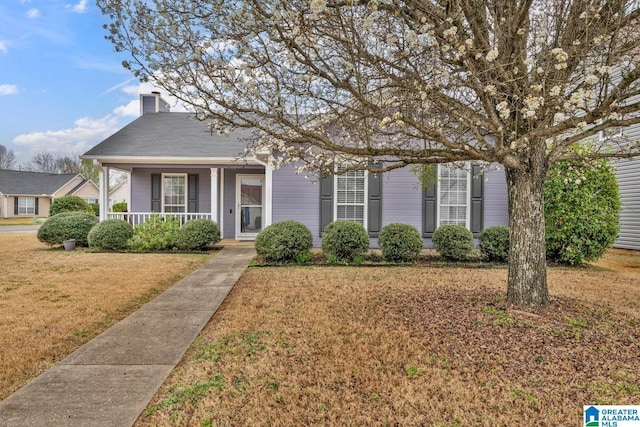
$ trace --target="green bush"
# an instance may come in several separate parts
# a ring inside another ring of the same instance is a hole
[[[77,246],[88,246],[88,234],[92,228],[98,221],[95,215],[84,212],[63,212],[50,217],[39,229],[37,233],[37,238],[42,242],[52,246],[57,245],[61,245],[64,240],[76,240]]]
[[[466,260],[474,249],[473,235],[465,226],[449,224],[441,226],[433,233],[432,240],[436,250],[445,258],[449,260],[458,261]]]
[[[310,258],[310,250],[313,244],[313,237],[311,232],[304,224],[291,220],[275,223],[263,229],[258,235],[255,242],[255,247],[258,255],[268,262],[284,263],[289,262],[294,262]]]
[[[619,231],[620,196],[614,168],[603,159],[586,164],[568,161],[562,162],[550,171],[549,178],[545,184],[544,194],[545,198],[545,222],[547,258],[551,261],[572,265],[579,265],[599,259],[617,238]]]
[[[398,262],[409,262],[415,260],[423,248],[423,242],[419,232],[416,228],[410,225],[397,223],[392,223],[383,227],[379,236],[379,245],[384,259],[389,261]]]
[[[485,229],[479,236],[479,248],[489,261],[504,262],[508,262],[509,246],[509,228],[505,226],[493,226]]]
[[[128,245],[130,250],[139,252],[152,251],[163,251],[176,249],[177,245],[180,223],[177,218],[167,217],[166,220],[160,215],[153,215],[146,221],[137,225],[134,230],[134,236],[129,240]]]
[[[89,206],[92,210],[95,215],[99,217],[100,215],[100,205],[96,203],[90,203]]]
[[[352,221],[340,220],[331,223],[326,226],[322,238],[321,246],[323,251],[327,257],[338,262],[351,262],[365,254],[368,250],[369,246],[369,238],[367,232],[361,224]]]
[[[128,207],[126,202],[120,202],[118,203],[114,203],[112,207],[112,212],[127,212]]]
[[[133,237],[133,228],[128,222],[118,219],[110,219],[98,223],[91,229],[88,235],[88,242],[89,246],[105,250],[123,250],[127,248],[127,241]]]
[[[204,250],[220,241],[220,232],[217,224],[210,220],[206,219],[194,219],[186,222],[178,232],[177,241],[178,248],[185,250]]]
[[[66,195],[56,199],[51,203],[49,211],[49,215],[53,216],[63,212],[73,212],[77,211],[89,213],[95,215],[95,213],[89,204],[83,199],[77,196],[73,195]]]

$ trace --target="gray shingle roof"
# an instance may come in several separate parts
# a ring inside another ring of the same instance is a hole
[[[120,157],[156,157],[160,158],[173,157],[221,157],[236,158],[242,155],[247,144],[247,140],[251,135],[249,130],[239,130],[229,135],[210,134],[205,123],[196,119],[189,113],[149,113],[141,116],[82,155],[83,158]]]
[[[42,195],[44,194],[51,195],[62,187],[78,174],[56,174],[24,171],[4,170],[0,170],[0,193],[6,194],[31,195]]]

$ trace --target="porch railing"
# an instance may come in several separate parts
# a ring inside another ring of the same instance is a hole
[[[121,219],[126,221],[134,227],[138,224],[145,222],[154,216],[159,216],[166,220],[167,218],[172,219],[178,219],[181,226],[187,221],[194,219],[212,219],[212,215],[209,213],[165,213],[143,212],[107,212],[107,219]]]

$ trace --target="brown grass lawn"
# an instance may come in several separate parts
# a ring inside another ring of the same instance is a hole
[[[0,400],[5,397],[84,343],[124,317],[206,261],[210,255],[164,254],[130,254],[92,253],[81,249],[71,252],[50,248],[38,241],[34,232],[16,233],[0,232]]]
[[[250,267],[135,425],[139,426],[458,426],[567,426],[580,424],[584,404],[640,404],[640,254],[613,251],[599,266],[580,269],[551,268],[548,275],[553,302],[548,308],[532,310],[510,307],[504,302],[506,275],[505,268],[449,268],[429,266],[401,267]]]

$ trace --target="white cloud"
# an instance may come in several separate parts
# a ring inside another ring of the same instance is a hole
[[[32,8],[28,10],[26,14],[27,18],[32,19],[34,19],[40,17],[41,15],[40,11],[36,8]]]
[[[81,0],[75,5],[71,6],[71,9],[75,12],[79,13],[83,13],[87,12],[88,8],[88,1],[86,0]]]
[[[37,153],[43,152],[66,153],[83,153],[91,147],[115,132],[118,128],[118,117],[112,113],[102,118],[96,119],[87,117],[81,118],[74,122],[75,127],[66,129],[56,130],[50,130],[42,132],[35,132],[19,135],[12,140],[14,145],[24,147],[28,153],[25,157],[31,157]]]
[[[17,85],[9,84],[0,84],[0,96],[5,95],[14,95],[19,93],[19,90]]]
[[[0,40],[0,52],[7,53],[8,51],[8,46],[6,41]]]
[[[148,83],[141,83],[137,85],[128,85],[129,80],[115,87],[117,87],[128,95],[129,101],[125,104],[115,107],[112,112],[101,118],[82,117],[74,122],[74,126],[66,129],[32,132],[19,135],[12,140],[16,157],[23,161],[29,161],[35,154],[43,152],[81,154],[117,131],[123,126],[138,117],[140,113],[139,95],[159,90]],[[188,110],[165,92],[161,91],[163,99],[170,103],[172,111],[179,112]],[[3,86],[0,84],[0,95]],[[105,93],[111,92],[112,88]]]

